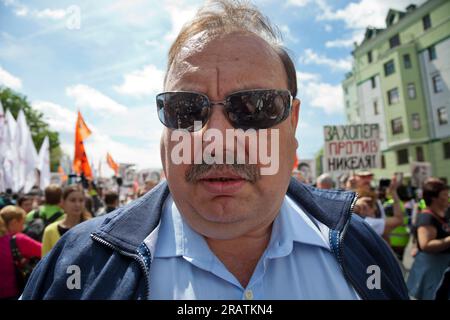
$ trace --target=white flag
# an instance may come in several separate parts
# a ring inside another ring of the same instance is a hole
[[[50,167],[50,149],[49,140],[48,136],[46,136],[41,146],[38,157],[39,158],[38,165],[38,169],[40,172],[40,183],[39,185],[41,190],[45,190],[45,189],[50,183],[51,178]]]
[[[19,192],[18,181],[18,151],[17,146],[15,141],[16,129],[17,125],[15,120],[10,111],[11,110],[6,111],[5,123],[6,127],[4,132],[5,136],[6,146],[5,153],[3,161],[3,168],[5,188],[10,188],[15,192]]]
[[[35,169],[37,168],[38,156],[34,144],[32,140],[31,133],[27,124],[24,112],[20,109],[17,120],[16,138],[15,140],[19,149],[19,189],[23,188],[23,193],[28,193],[36,183],[36,174]]]
[[[3,106],[0,100],[0,164],[3,164],[3,160],[5,155],[8,141],[6,141],[7,126],[6,125],[6,118],[3,107]]]
[[[5,175],[4,170],[4,160],[6,152],[8,141],[5,139],[7,138],[6,134],[8,131],[8,127],[7,129],[5,115],[2,103],[0,102],[0,192],[2,192],[6,191]]]

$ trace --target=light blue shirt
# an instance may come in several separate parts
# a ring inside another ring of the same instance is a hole
[[[170,195],[164,205],[160,224],[145,240],[153,258],[150,270],[150,299],[223,299],[232,300],[249,299],[359,299],[355,291],[346,281],[340,267],[332,253],[328,241],[328,227],[316,221],[317,227],[292,199],[285,197],[280,212],[273,224],[270,242],[260,259],[246,288],[242,286],[210,249],[205,239],[188,225],[181,215]]]

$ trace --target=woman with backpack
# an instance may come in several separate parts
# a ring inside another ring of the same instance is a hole
[[[21,293],[34,266],[41,257],[41,243],[33,239],[22,233],[26,212],[21,208],[13,205],[9,205],[0,210],[0,299],[17,299]]]
[[[87,210],[85,206],[85,198],[83,189],[76,185],[70,185],[63,190],[62,197],[62,207],[64,211],[64,217],[59,221],[57,221],[47,226],[44,231],[42,247],[42,256],[45,256],[54,246],[59,239],[70,229],[82,222],[93,217]]]

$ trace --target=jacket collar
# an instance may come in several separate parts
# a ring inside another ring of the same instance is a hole
[[[109,214],[97,230],[92,234],[99,237],[122,250],[134,253],[147,236],[156,228],[159,222],[164,203],[170,191],[167,182],[163,181],[142,197],[126,206],[119,208],[114,212]],[[352,202],[355,196],[354,192],[330,191],[317,189],[298,182],[294,179],[291,179],[287,193],[303,210],[307,214],[324,224],[329,228],[340,232],[350,218],[350,210]]]

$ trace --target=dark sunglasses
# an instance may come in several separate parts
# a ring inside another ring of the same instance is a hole
[[[183,129],[194,132],[194,121],[201,121],[203,127],[207,122],[211,114],[211,109],[213,105],[219,104],[224,106],[224,113],[234,128],[246,130],[249,129],[263,129],[272,127],[284,121],[288,116],[291,108],[292,100],[292,96],[288,90],[255,89],[251,90],[241,91],[230,94],[224,101],[210,101],[208,97],[204,94],[193,92],[165,92],[157,95],[156,100],[159,120],[167,127],[173,129]]]

